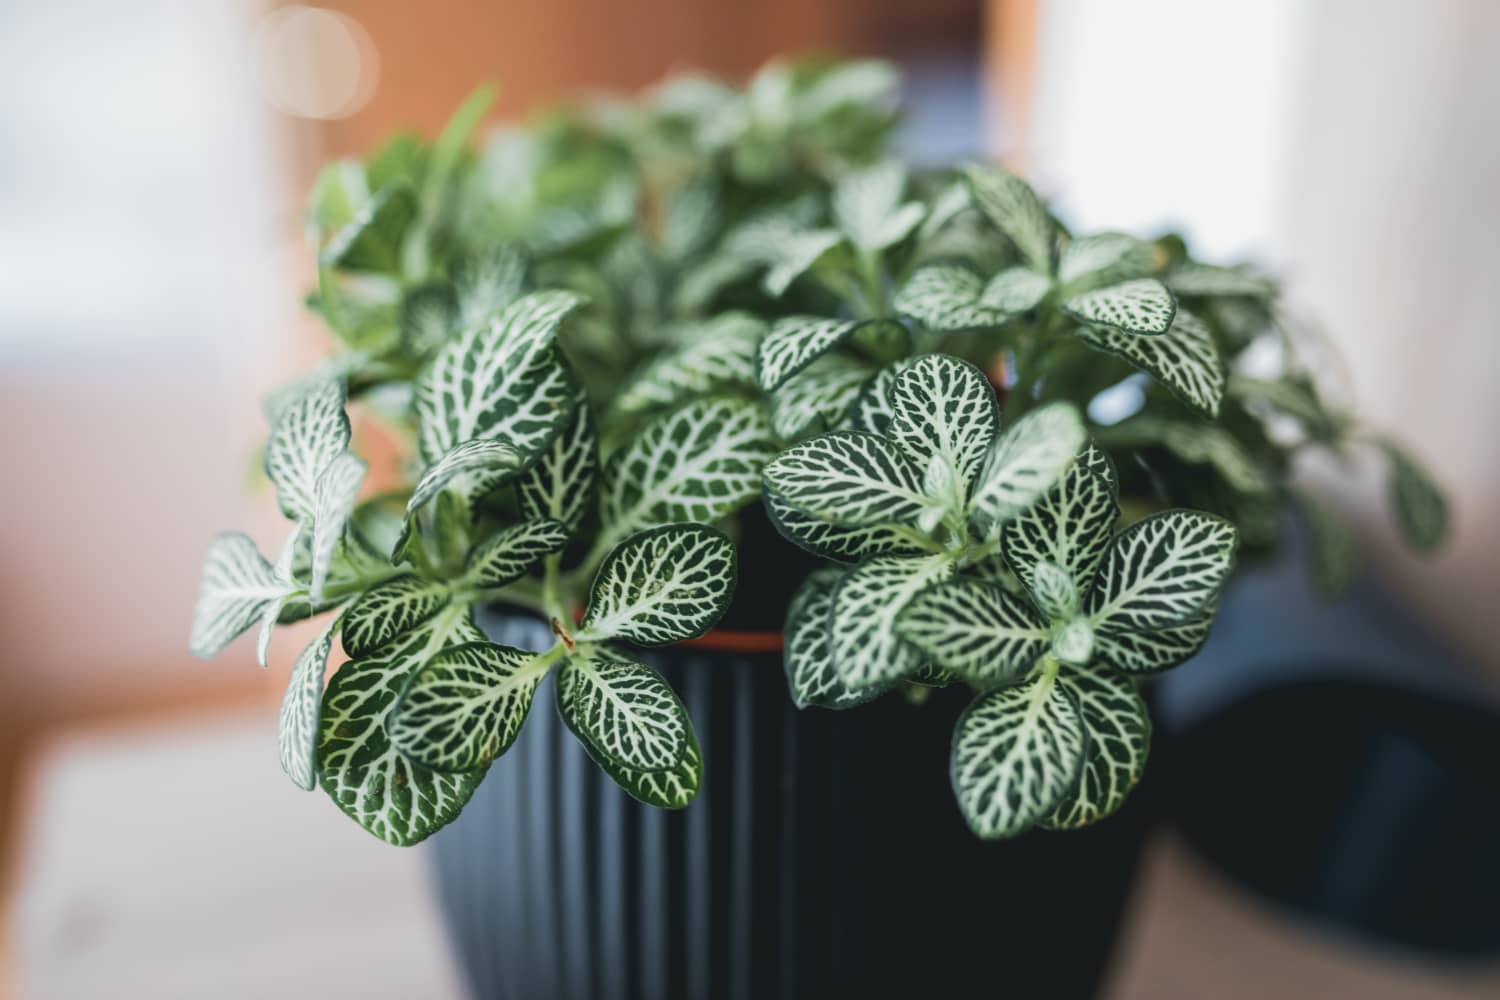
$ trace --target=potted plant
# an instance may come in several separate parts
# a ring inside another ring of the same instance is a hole
[[[363,163],[334,163],[319,178],[309,219],[320,262],[310,303],[340,340],[339,353],[269,401],[265,471],[293,528],[272,562],[244,534],[222,534],[209,549],[191,643],[205,657],[256,626],[263,665],[277,624],[322,615],[323,631],[297,656],[280,716],[281,765],[299,787],[323,789],[356,823],[393,845],[417,844],[456,819],[492,770],[469,815],[438,840],[440,874],[479,989],[515,996],[764,996],[855,985],[946,984],[945,995],[1045,974],[1059,996],[1088,989],[1101,969],[1144,824],[1123,818],[1067,836],[1120,810],[1144,772],[1152,728],[1141,682],[1192,657],[1204,641],[1236,558],[1269,548],[1294,452],[1375,442],[1390,458],[1399,521],[1414,545],[1432,547],[1445,533],[1443,499],[1411,459],[1324,401],[1263,275],[1194,261],[1180,239],[1068,233],[1020,178],[988,164],[913,173],[887,156],[897,78],[883,63],[774,63],[741,89],[681,76],[636,101],[568,107],[468,148],[491,95],[481,90],[432,145],[401,134]],[[406,455],[402,489],[365,497],[366,464],[351,448],[351,417]],[[1322,580],[1345,579],[1352,549],[1333,518],[1313,506]],[[1276,366],[1251,376],[1244,359],[1269,341]],[[336,641],[348,659],[324,682]]]

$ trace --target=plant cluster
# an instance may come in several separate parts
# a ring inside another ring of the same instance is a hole
[[[736,581],[736,512],[758,502],[786,539],[827,560],[795,590],[785,628],[787,680],[797,705],[843,709],[886,693],[964,684],[974,695],[954,734],[950,776],[963,815],[982,838],[1088,823],[1117,810],[1143,770],[1151,738],[1140,678],[1188,660],[1204,643],[1235,556],[1271,547],[1296,452],[1374,442],[1389,455],[1398,521],[1414,546],[1432,548],[1445,533],[1444,501],[1413,461],[1325,398],[1265,276],[1194,261],[1180,238],[1068,233],[1024,181],[991,165],[911,172],[889,156],[898,80],[883,63],[774,63],[740,90],[700,76],[675,79],[637,100],[563,108],[469,148],[492,94],[476,93],[433,144],[401,134],[364,161],[333,163],[318,180],[308,221],[320,265],[309,303],[338,338],[338,353],[269,400],[264,468],[292,529],[273,564],[242,534],[220,535],[207,555],[191,648],[208,657],[257,624],[262,665],[276,625],[323,614],[327,625],[297,658],[279,719],[282,766],[300,787],[322,786],[344,812],[389,843],[414,844],[456,816],[493,761],[515,742],[541,680],[551,673],[557,711],[602,768],[636,799],[669,809],[687,805],[703,782],[703,758],[680,700],[636,650],[702,636],[728,608]],[[528,651],[489,642],[472,618],[488,602],[532,610],[550,623],[553,645]],[[1335,517],[1313,505],[1319,579],[1332,591],[1348,580],[1354,548]],[[381,437],[407,457],[395,489],[381,491],[351,442]],[[349,658],[324,685],[335,638]]]

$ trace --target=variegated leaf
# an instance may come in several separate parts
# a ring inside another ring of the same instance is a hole
[[[361,206],[352,219],[339,230],[320,253],[322,263],[348,270],[369,271],[395,275],[400,273],[402,245],[407,232],[417,213],[416,195],[409,185],[397,185],[378,192]]]
[[[704,773],[702,752],[692,727],[689,722],[687,743],[682,759],[675,767],[662,771],[645,771],[626,768],[609,758],[602,756],[585,743],[585,748],[593,760],[622,788],[635,799],[658,808],[676,810],[687,806],[696,796],[703,783]]]
[[[1144,278],[1124,282],[1072,296],[1063,302],[1062,311],[1083,323],[1113,328],[1128,334],[1153,335],[1165,333],[1170,327],[1177,308],[1175,298],[1161,282],[1153,278]]]
[[[953,559],[945,554],[911,558],[882,557],[864,563],[842,577],[835,590],[830,621],[834,666],[838,677],[849,690],[859,692],[879,692],[916,671],[925,662],[919,649],[902,641],[895,628],[897,616],[916,595],[953,575]]]
[[[415,406],[420,422],[419,439],[423,456],[432,463],[463,442],[479,439],[502,439],[528,459],[538,455],[570,419],[579,391],[574,377],[555,349],[556,332],[565,317],[584,301],[573,293],[555,290],[534,293],[515,302],[489,322],[471,328],[443,346],[417,380]]]
[[[346,450],[350,440],[350,425],[344,409],[344,389],[338,381],[328,380],[309,386],[280,410],[265,449],[265,472],[276,488],[279,507],[288,518],[309,522],[315,516],[317,483],[323,472],[335,458]]]
[[[311,579],[310,594],[314,602],[321,601],[335,554],[354,509],[358,493],[367,470],[366,463],[347,451],[335,457],[322,473],[316,485],[311,546]]]
[[[1086,617],[1080,615],[1064,622],[1055,629],[1052,636],[1051,655],[1063,664],[1075,666],[1087,665],[1094,657],[1096,635],[1092,626]]]
[[[995,524],[1001,524],[1028,508],[1054,485],[1073,463],[1086,439],[1082,421],[1075,406],[1060,401],[1047,404],[1025,414],[1001,435],[991,453],[971,499],[971,510]]]
[[[414,356],[421,357],[436,349],[458,331],[458,309],[451,286],[442,282],[417,287],[407,292],[401,302],[399,322],[400,340],[404,350]]]
[[[1056,239],[1056,227],[1045,208],[1030,187],[1019,178],[1001,168],[972,164],[963,169],[976,203],[993,224],[1011,240],[1023,258],[1032,269],[1044,274],[1052,274],[1054,244]]]
[[[843,235],[836,230],[820,229],[790,233],[778,242],[772,263],[763,280],[763,286],[767,294],[779,299],[795,280],[813,267],[824,254],[843,243]]]
[[[593,417],[586,402],[578,405],[571,423],[553,441],[537,460],[516,480],[517,497],[523,515],[530,520],[548,518],[564,524],[570,532],[576,529],[592,498],[598,467],[598,446]]]
[[[1235,527],[1223,518],[1199,511],[1177,509],[1149,516],[1117,535],[1103,556],[1088,602],[1089,615],[1099,630],[1140,632],[1180,624],[1196,618],[1216,597],[1231,568],[1237,541]]]
[[[776,389],[793,376],[853,334],[861,325],[859,321],[798,315],[780,318],[774,322],[759,346],[756,361],[756,377],[760,386],[767,391]]]
[[[607,555],[593,580],[586,614],[577,637],[579,642],[621,639],[640,645],[662,645],[702,635],[723,616],[732,598],[737,574],[736,547],[722,532],[701,524],[682,523],[666,525],[637,533],[624,540]]]
[[[983,286],[980,278],[967,268],[952,264],[930,264],[916,270],[896,295],[893,304],[897,311],[916,320],[929,331],[944,333],[995,328],[1003,325],[1012,317],[1007,311],[983,305],[979,301]]]
[[[1060,674],[1059,683],[1076,699],[1089,742],[1079,784],[1043,823],[1055,829],[1078,828],[1097,821],[1119,810],[1143,773],[1150,748],[1152,726],[1147,707],[1133,681],[1102,667],[1072,667]]]
[[[1404,538],[1412,548],[1424,552],[1433,551],[1442,545],[1449,535],[1447,499],[1433,479],[1414,458],[1392,441],[1383,439],[1380,444],[1389,465],[1390,500]]]
[[[1001,534],[1002,550],[1010,567],[1028,587],[1032,587],[1034,566],[1047,561],[1067,570],[1085,591],[1110,540],[1119,509],[1108,480],[1096,468],[1112,476],[1106,456],[1091,444],[1043,497],[1005,524]]]
[[[1018,836],[1052,814],[1075,790],[1085,762],[1088,740],[1076,698],[1052,677],[1043,674],[1029,683],[983,693],[965,710],[955,729],[950,764],[950,777],[961,810],[973,833],[986,840]]]
[[[769,413],[773,431],[781,440],[794,440],[811,431],[829,430],[838,427],[875,372],[869,364],[858,359],[828,353],[770,393]]]
[[[1182,262],[1166,275],[1166,284],[1176,294],[1193,297],[1215,297],[1236,296],[1267,299],[1275,296],[1277,291],[1275,283],[1265,278],[1237,269],[1209,265],[1193,262]]]
[[[544,556],[562,551],[568,542],[569,534],[563,523],[549,519],[540,519],[504,528],[472,550],[467,556],[462,581],[463,586],[481,589],[502,587],[520,578]]]
[[[1142,337],[1105,327],[1083,326],[1075,334],[1090,346],[1116,355],[1150,374],[1190,407],[1211,418],[1217,418],[1225,387],[1226,371],[1211,333],[1197,318],[1183,310],[1178,310],[1169,330],[1160,336]]]
[[[461,329],[474,328],[488,321],[519,298],[525,281],[526,261],[524,255],[514,246],[505,246],[464,256],[455,266],[453,275],[458,311],[458,324]]]
[[[558,711],[569,728],[594,755],[637,773],[671,771],[684,761],[692,726],[685,710],[669,684],[656,671],[606,648],[597,648],[587,655],[569,656],[555,675]]]
[[[1139,632],[1095,631],[1095,650],[1097,661],[1128,673],[1152,673],[1176,667],[1197,654],[1209,636],[1215,611],[1211,605],[1202,618],[1185,623]]]
[[[1079,588],[1071,572],[1065,568],[1050,561],[1044,560],[1031,565],[1028,583],[1029,591],[1038,609],[1047,620],[1056,622],[1070,619],[1079,609]]]
[[[1063,285],[1093,287],[1147,277],[1153,269],[1154,252],[1151,244],[1127,235],[1118,233],[1102,233],[1071,240],[1062,249],[1059,260],[1058,279]]]
[[[693,401],[652,421],[606,464],[602,478],[601,513],[605,527],[595,544],[607,548],[626,536],[649,526],[675,522],[712,523],[753,501],[759,494],[761,470],[775,453],[775,443],[764,411],[753,402],[737,398],[713,397]]]
[[[765,485],[786,502],[808,514],[849,528],[890,523],[915,523],[928,504],[917,478],[917,470],[896,446],[882,438],[864,432],[836,431],[807,440],[782,452],[765,467]]]
[[[310,791],[316,787],[316,750],[318,739],[320,712],[327,661],[332,647],[333,634],[338,624],[335,618],[300,654],[294,666],[280,707],[278,723],[278,739],[281,767],[296,785]]]
[[[926,210],[917,202],[900,203],[906,184],[906,169],[899,161],[887,160],[869,167],[854,171],[840,179],[833,192],[832,207],[835,220],[842,231],[855,246],[867,252],[880,251],[904,239],[922,220]]]
[[[689,331],[684,342],[661,354],[635,374],[620,391],[614,405],[616,412],[631,414],[666,408],[689,398],[730,386],[755,386],[755,352],[767,328],[760,319],[746,313],[730,312],[716,317]]]
[[[784,500],[771,488],[763,487],[763,501],[768,517],[783,536],[800,547],[825,558],[846,562],[854,562],[884,554],[918,554],[926,548],[925,541],[912,527],[894,524],[880,524],[863,527],[845,527],[836,523],[818,518],[799,510]]]
[[[194,655],[205,659],[214,656],[236,637],[266,616],[268,611],[293,590],[293,585],[276,574],[273,568],[261,555],[252,540],[242,533],[232,532],[218,535],[211,544],[205,559],[192,624],[190,647]]]
[[[849,414],[849,429],[863,431],[884,436],[893,413],[890,400],[890,392],[896,377],[912,362],[908,361],[898,361],[880,370],[857,399]]]
[[[535,690],[552,663],[540,655],[484,641],[440,649],[410,678],[388,720],[387,729],[392,744],[411,761],[439,772],[465,772],[486,766],[509,749],[518,736],[532,703]]]
[[[398,847],[416,844],[455,818],[484,776],[483,768],[460,774],[443,774],[418,765],[396,749],[388,737],[387,720],[411,675],[438,649],[468,638],[474,631],[465,618],[445,616],[444,627],[415,631],[399,642],[379,651],[379,657],[348,662],[335,673],[323,697],[318,752],[319,782],[339,808],[372,834]]]
[[[1044,275],[1025,267],[1013,267],[1002,271],[986,283],[979,296],[978,303],[981,307],[995,310],[1009,317],[1030,311],[1036,307],[1051,289],[1051,280]]]
[[[896,616],[896,631],[903,640],[917,648],[928,660],[981,688],[1005,686],[1022,678],[1048,649],[1049,635],[1047,626],[1023,600],[1006,593],[1002,587],[985,580],[962,578],[919,592]]]
[[[943,355],[929,355],[918,358],[895,378],[889,397],[893,415],[885,435],[906,453],[917,468],[925,469],[935,460],[952,470],[962,486],[961,504],[966,498],[992,448],[999,424],[994,391],[985,375],[970,363]]]
[[[814,706],[832,709],[848,708],[868,700],[871,692],[855,692],[845,686],[834,667],[830,623],[834,592],[842,573],[838,570],[824,569],[810,574],[798,589],[789,606],[786,619],[784,665],[791,697],[799,709]]]
[[[405,560],[412,539],[419,511],[445,490],[453,490],[463,511],[470,511],[475,502],[517,476],[523,468],[524,457],[508,444],[493,440],[479,439],[461,443],[442,456],[424,472],[407,503],[402,530],[393,551],[393,560]]]
[[[449,601],[449,592],[446,585],[408,574],[383,583],[365,592],[345,611],[341,637],[345,651],[352,657],[364,657],[374,653],[388,643],[434,617]]]

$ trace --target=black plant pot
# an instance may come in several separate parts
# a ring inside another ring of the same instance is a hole
[[[947,781],[949,737],[968,692],[942,689],[919,707],[894,694],[852,712],[798,711],[788,697],[779,656],[731,654],[682,648],[646,654],[683,696],[707,758],[705,782],[697,801],[678,813],[642,806],[618,788],[593,764],[553,711],[551,681],[544,682],[521,738],[492,769],[459,820],[433,838],[440,894],[473,992],[478,999],[743,998],[912,995],[950,998],[1010,996],[1092,997],[1105,972],[1147,829],[1148,795],[1141,793],[1113,820],[1076,833],[1037,832],[1002,844],[981,842],[967,830]],[[483,624],[496,641],[524,647],[551,642],[540,623],[498,615]]]

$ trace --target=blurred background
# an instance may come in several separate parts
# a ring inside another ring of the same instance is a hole
[[[905,154],[921,163],[992,154],[1027,172],[1066,220],[1081,227],[1186,232],[1201,255],[1258,262],[1286,275],[1292,304],[1320,321],[1346,358],[1342,377],[1366,416],[1416,450],[1452,494],[1453,544],[1435,561],[1408,557],[1392,534],[1375,470],[1303,469],[1308,482],[1356,519],[1379,603],[1403,620],[1404,662],[1468,704],[1494,704],[1500,677],[1500,472],[1493,429],[1500,421],[1500,119],[1500,4],[1490,0],[766,0],[548,0],[347,0],[305,6],[250,0],[13,0],[0,6],[0,559],[0,997],[461,996],[419,852],[387,850],[315,796],[296,795],[277,771],[272,731],[288,658],[261,673],[245,640],[209,664],[188,657],[187,630],[201,556],[214,532],[237,525],[268,546],[276,537],[274,502],[252,473],[264,429],[257,398],[328,350],[299,302],[313,275],[302,227],[302,201],[320,163],[363,153],[397,126],[433,133],[478,81],[501,81],[500,119],[576,94],[637,89],[683,68],[741,77],[777,54],[817,51],[887,56],[907,72]],[[1182,832],[1164,832],[1154,845],[1112,976],[1111,997],[1500,997],[1496,967],[1348,937],[1224,872]],[[1216,674],[1201,661],[1169,702],[1185,721],[1263,680],[1244,654]],[[1341,641],[1382,642],[1353,611],[1317,625]]]

